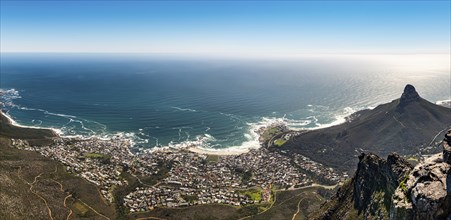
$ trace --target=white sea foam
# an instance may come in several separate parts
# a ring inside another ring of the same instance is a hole
[[[171,107],[171,108],[181,111],[198,112],[196,111],[198,110],[187,108],[173,107]]]
[[[451,108],[451,99],[447,99],[449,100],[440,100],[436,102],[437,105],[441,105],[442,106]]]
[[[0,107],[14,107],[15,105],[13,102],[14,98],[15,99],[21,98],[21,97],[18,91],[14,89],[1,89],[0,87]]]
[[[5,99],[11,99],[9,100],[21,98],[20,94],[18,93],[20,92],[14,89],[1,89],[0,87],[0,95]]]
[[[67,118],[76,118],[76,116],[64,114],[53,113],[46,111],[43,112],[46,114],[56,116]]]
[[[312,128],[309,128],[309,130],[313,130],[318,129],[329,127],[345,123],[346,122],[346,118],[357,111],[358,110],[351,107],[346,107],[339,113],[334,116],[335,120],[329,123],[325,123],[325,124],[318,123],[318,119],[317,121],[316,117],[312,116],[316,121],[315,124],[316,126]]]
[[[261,147],[259,140],[259,135],[257,131],[262,128],[276,124],[281,124],[286,126],[292,130],[312,130],[324,128],[341,124],[346,122],[346,118],[358,110],[361,110],[365,108],[358,109],[347,107],[333,117],[336,119],[329,123],[321,124],[315,115],[302,119],[290,119],[285,116],[280,118],[274,117],[262,117],[260,121],[251,123],[247,123],[248,127],[247,133],[243,134],[246,139],[241,145],[229,146],[226,148],[214,148],[210,146],[208,139],[199,139],[200,141],[185,142],[177,145],[172,145],[172,147],[180,147],[187,148],[194,152],[205,154],[228,155],[233,155],[245,153],[252,149],[257,149]],[[307,126],[313,124],[316,126],[307,128]],[[325,106],[321,106],[321,108],[328,108]]]
[[[173,148],[186,148],[194,152],[205,154],[228,155],[235,155],[245,153],[252,149],[257,149],[261,147],[259,140],[259,134],[256,132],[261,128],[276,124],[284,124],[288,126],[292,129],[297,129],[289,126],[296,125],[305,125],[309,123],[309,120],[297,120],[284,118],[268,117],[263,117],[260,121],[252,123],[247,123],[248,131],[244,133],[245,141],[238,145],[232,146],[228,146],[225,148],[214,148],[210,145],[212,141],[217,140],[210,135],[206,134],[202,137],[198,137],[196,141],[188,141],[177,144],[170,144],[169,146]]]
[[[165,146],[152,148],[153,150],[168,149],[187,149],[191,151],[204,154],[227,155],[233,155],[245,153],[252,149],[257,149],[261,147],[259,140],[259,134],[256,132],[261,128],[270,126],[276,124],[282,124],[293,130],[305,130],[308,125],[314,124],[315,127],[307,129],[317,129],[330,126],[337,125],[346,121],[346,117],[355,112],[354,108],[347,107],[340,113],[335,116],[335,120],[333,122],[325,124],[320,124],[316,116],[311,116],[304,119],[292,119],[285,117],[262,117],[259,121],[246,123],[247,127],[247,132],[243,134],[245,141],[238,145],[230,146],[223,148],[212,146],[216,139],[216,138],[207,133],[203,135],[196,136],[195,140],[188,140],[180,142],[171,142]],[[232,114],[220,113],[236,121],[243,121],[237,116]],[[179,140],[181,140],[181,127],[173,129],[179,129]],[[326,108],[325,106],[321,106],[322,108]],[[206,132],[209,130],[207,127]],[[182,128],[188,128],[187,126]]]
[[[61,129],[45,127],[30,126],[22,125],[18,123],[7,113],[1,112],[8,120],[11,124],[17,127],[27,128],[40,129],[49,129],[55,132],[56,134],[61,135],[64,133],[61,130]]]

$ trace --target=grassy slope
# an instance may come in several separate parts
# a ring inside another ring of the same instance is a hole
[[[292,219],[295,213],[297,213],[295,217],[296,220],[307,219],[307,216],[315,210],[319,208],[320,206],[325,200],[318,192],[318,188],[314,188],[300,189],[298,190],[277,192],[277,196],[276,201],[271,209],[268,210],[251,218],[252,219]],[[297,211],[299,206],[299,212]]]
[[[307,216],[315,210],[318,209],[325,200],[318,192],[318,188],[310,188],[297,190],[277,192],[277,197],[276,201],[272,207],[266,211],[263,210],[269,205],[252,205],[241,208],[225,205],[213,204],[196,206],[184,208],[175,208],[171,209],[165,208],[157,208],[154,210],[149,212],[131,215],[132,218],[138,218],[151,217],[172,220],[170,219],[185,220],[220,219],[239,219],[248,216],[250,217],[245,219],[292,219],[293,215],[297,212],[299,203],[299,211],[297,214],[295,219],[307,219]]]
[[[84,216],[77,216],[79,210],[72,207],[75,204],[83,202],[87,204],[99,212],[109,217],[113,218],[115,215],[114,207],[106,204],[98,192],[97,187],[80,178],[74,176],[65,172],[64,167],[59,163],[44,157],[35,152],[21,150],[10,147],[10,139],[0,135],[0,219],[49,219],[48,206],[54,219],[66,219],[72,208],[73,212],[70,219],[104,219],[90,209]],[[69,196],[66,200],[66,208],[64,204],[65,197],[71,194],[74,196]]]
[[[327,202],[322,204],[317,210],[310,214],[309,219],[352,219],[362,219],[362,216],[359,216],[358,211],[354,208],[353,203],[353,199],[352,180],[348,180],[340,188],[336,194],[331,200]]]

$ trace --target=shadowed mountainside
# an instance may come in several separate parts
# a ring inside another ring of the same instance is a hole
[[[303,154],[317,161],[333,167],[350,170],[353,170],[357,161],[357,155],[363,152],[372,152],[383,157],[388,156],[391,152],[396,152],[402,155],[407,155],[416,154],[421,146],[427,146],[432,140],[437,135],[445,131],[451,124],[451,109],[442,106],[436,105],[420,97],[412,85],[407,85],[401,97],[389,103],[380,105],[371,110],[362,110],[351,115],[345,123],[332,127],[310,131],[295,137],[282,146],[281,150],[287,150]]]

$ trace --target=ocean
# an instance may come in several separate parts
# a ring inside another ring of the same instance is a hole
[[[450,99],[450,76],[449,55],[401,55],[381,56],[358,55],[340,56],[305,56],[286,58],[233,58],[127,54],[40,54],[2,53],[0,83],[2,107],[18,124],[58,129],[63,136],[94,136],[105,137],[120,136],[132,139],[137,147],[142,148],[194,146],[209,150],[243,150],[259,147],[257,129],[275,122],[283,123],[293,129],[316,129],[344,122],[346,116],[358,110],[374,107],[400,97],[404,87],[407,83],[414,85],[421,96],[432,102]]]

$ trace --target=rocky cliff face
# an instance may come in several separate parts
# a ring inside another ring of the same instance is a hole
[[[390,216],[390,211],[392,204],[392,196],[399,185],[410,172],[412,168],[410,164],[397,154],[390,154],[386,160],[374,154],[360,154],[359,159],[358,168],[353,178],[342,186],[337,192],[330,202],[325,203],[319,211],[310,217],[314,219],[388,219]]]
[[[393,196],[393,206],[390,215],[391,219],[451,219],[451,159],[450,157],[451,149],[450,145],[451,141],[451,129],[445,136],[443,144],[443,152],[432,156],[416,166],[402,185],[403,186],[397,188]]]
[[[401,96],[400,101],[399,99],[398,110],[399,110],[407,105],[412,102],[417,102],[421,99],[413,85],[407,84],[404,89],[403,93]]]
[[[412,168],[408,162],[396,154],[392,154],[385,160],[373,154],[362,154],[359,158],[359,162],[357,171],[353,180],[354,196],[354,206],[358,211],[359,213],[363,213],[365,217],[372,216],[376,216],[380,218],[384,218],[388,217],[389,205],[391,202],[391,196],[402,181]]]
[[[332,200],[322,205],[321,209],[310,217],[314,219],[428,219],[442,219],[451,220],[451,129],[446,135],[443,144],[443,152],[438,154],[433,155],[413,168],[403,158],[396,154],[389,155],[387,160],[382,159],[376,155],[372,154],[362,154],[359,158],[358,167],[354,177],[340,188]]]

